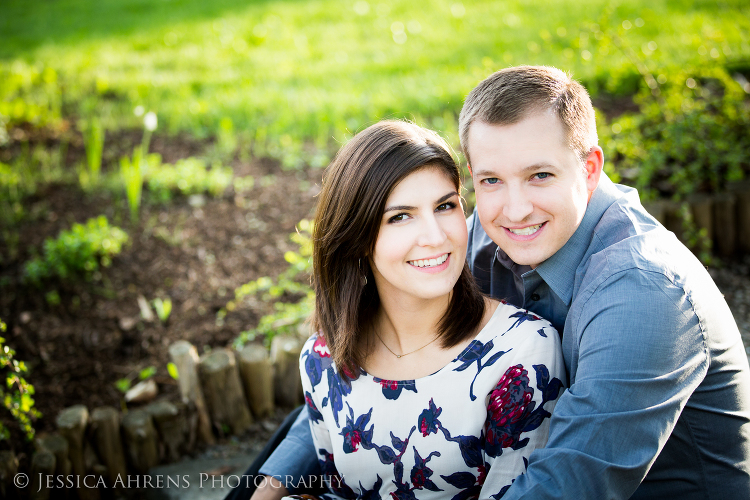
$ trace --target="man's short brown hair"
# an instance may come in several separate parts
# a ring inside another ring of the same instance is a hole
[[[594,112],[591,100],[585,88],[563,71],[555,68],[543,66],[521,66],[503,69],[489,76],[470,92],[466,99],[459,117],[459,132],[462,149],[470,165],[469,144],[468,136],[471,123],[478,121],[493,125],[511,125],[521,121],[533,112],[553,110],[560,119],[566,134],[569,147],[583,160],[598,142]]]

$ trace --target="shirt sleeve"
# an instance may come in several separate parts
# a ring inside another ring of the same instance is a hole
[[[571,308],[562,348],[571,356],[568,360],[571,376],[570,388],[560,397],[550,422],[550,434],[547,447],[531,453],[527,473],[516,480],[502,499],[549,499],[556,498],[597,499],[628,499],[636,490],[668,439],[685,404],[708,372],[708,355],[702,327],[687,294],[663,274],[631,268],[611,276],[590,291],[583,290],[576,299],[584,301],[582,307]]]
[[[304,487],[296,487],[312,483],[311,478],[321,474],[317,455],[314,448],[306,409],[302,409],[287,435],[262,466],[259,471],[263,475],[271,476],[283,483],[292,495],[304,491]]]
[[[483,441],[486,475],[479,497],[481,499],[500,498],[518,476],[524,473],[530,456],[535,449],[543,447],[547,442],[551,414],[559,397],[563,393],[566,376],[558,332],[548,323],[524,311],[518,311],[533,319],[521,325],[523,344],[513,346],[511,350],[499,358],[504,367],[493,373],[501,373],[499,380],[495,379],[494,386],[487,396],[487,414],[483,435]]]

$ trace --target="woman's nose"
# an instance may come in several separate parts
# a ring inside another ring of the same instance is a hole
[[[434,215],[425,219],[421,229],[421,233],[418,242],[419,246],[438,246],[444,243],[447,238],[447,236],[443,228],[437,219]]]

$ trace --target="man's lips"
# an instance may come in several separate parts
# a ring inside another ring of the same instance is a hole
[[[524,241],[532,239],[536,237],[546,225],[546,221],[538,224],[521,227],[511,228],[503,226],[503,229],[505,229],[506,233],[511,239]]]

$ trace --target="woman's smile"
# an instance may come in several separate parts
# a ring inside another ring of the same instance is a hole
[[[445,253],[435,258],[430,258],[408,261],[409,264],[414,267],[423,272],[435,273],[448,269],[450,253]]]

